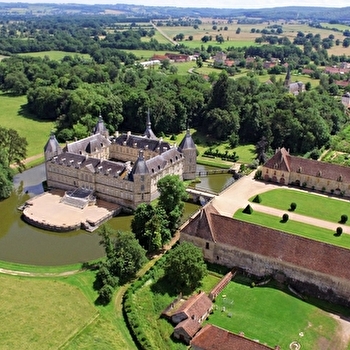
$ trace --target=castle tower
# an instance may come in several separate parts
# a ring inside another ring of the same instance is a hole
[[[150,139],[157,139],[157,138],[153,132],[151,128],[150,113],[148,108],[147,117],[146,129],[143,135],[144,136]]]
[[[184,154],[183,173],[183,179],[186,180],[190,180],[195,178],[196,174],[196,166],[197,150],[194,142],[190,133],[190,132],[189,128],[188,128],[185,136],[181,142],[178,148],[179,151]]]
[[[44,148],[44,151],[45,161],[51,160],[53,157],[58,155],[62,153],[62,149],[59,144],[53,133],[51,133],[50,137],[46,144]]]
[[[99,133],[103,136],[107,138],[108,138],[109,134],[107,129],[104,124],[103,118],[102,117],[100,113],[99,118],[99,119],[95,126],[94,130],[94,134],[98,134]]]
[[[150,190],[151,186],[151,178],[150,173],[144,158],[143,150],[140,150],[138,158],[135,163],[131,171],[130,176],[130,180],[134,182],[133,191],[134,192],[133,199],[133,205],[135,209],[139,204],[146,202],[151,202],[151,194]]]

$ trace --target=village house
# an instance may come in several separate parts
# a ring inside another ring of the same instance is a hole
[[[135,209],[140,203],[149,203],[158,197],[157,182],[166,175],[177,175],[182,179],[194,179],[196,170],[196,147],[188,130],[179,146],[172,145],[156,137],[151,128],[150,118],[148,113],[146,130],[142,136],[134,135],[129,132],[122,134],[117,133],[110,137],[101,116],[96,126],[93,135],[68,144],[62,150],[54,135],[51,135],[44,149],[46,174],[48,187],[69,191],[80,189],[88,191],[104,201],[116,203],[124,207]]]
[[[341,100],[342,104],[347,108],[350,108],[350,93],[348,92],[346,92],[346,93],[342,95]]]
[[[286,76],[285,80],[284,85],[288,90],[288,91],[294,95],[297,95],[305,91],[305,84],[302,82],[292,82],[291,76],[290,67],[288,67]]]

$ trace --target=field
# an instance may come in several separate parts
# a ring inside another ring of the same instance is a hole
[[[0,287],[2,291],[2,302],[0,308],[1,314],[7,319],[2,325],[0,344],[0,349],[55,349],[59,348],[66,349],[116,349],[136,349],[126,327],[121,312],[116,311],[117,306],[112,303],[106,307],[94,305],[97,294],[92,288],[94,273],[90,271],[85,272],[70,276],[58,278],[28,278],[0,275]]]
[[[83,295],[80,290],[59,281],[49,280],[44,281],[36,279],[27,279],[16,277],[11,277],[0,275],[1,300],[1,304],[0,308],[3,319],[1,330],[1,334],[0,345],[1,349],[33,349],[37,348],[48,349],[56,349],[66,342],[80,329],[90,322],[98,315],[97,311],[88,301]]]
[[[28,143],[27,152],[27,157],[43,153],[43,148],[47,141],[50,135],[50,131],[54,128],[54,123],[50,121],[43,121],[36,119],[25,110],[25,106],[27,102],[26,96],[15,97],[3,94],[0,94],[0,103],[1,107],[0,112],[0,124],[2,127],[15,129],[21,137],[25,137]]]
[[[290,220],[286,222],[281,222],[281,217],[278,217],[256,211],[254,211],[251,215],[242,213],[243,208],[234,213],[234,218],[244,221],[256,224],[262,226],[297,235],[303,237],[331,244],[337,246],[345,248],[350,249],[350,235],[344,234],[339,237],[334,235],[335,231],[336,230],[332,231],[324,228],[311,225],[296,221]]]
[[[301,345],[301,349],[348,349],[339,336],[340,328],[336,321],[331,315],[319,308],[323,306],[319,301],[315,306],[296,297],[285,287],[277,286],[275,282],[270,282],[262,287],[251,288],[250,285],[252,281],[238,275],[219,295],[214,306],[214,313],[209,316],[209,323],[219,326],[235,333],[243,332],[246,337],[257,340],[261,343],[266,344],[273,348],[277,344],[283,349],[289,349],[289,345],[295,340]]]
[[[91,60],[90,55],[88,54],[83,54],[71,52],[59,51],[44,51],[40,52],[33,52],[29,53],[19,54],[21,56],[26,56],[39,57],[43,58],[46,56],[50,58],[48,59],[55,60],[60,60],[64,58],[66,56],[77,56],[82,57],[86,60]]]
[[[260,196],[262,205],[268,206],[286,211],[290,208],[290,204],[293,202],[297,203],[296,213],[303,215],[333,222],[338,223],[342,214],[347,214],[350,218],[350,211],[349,202],[347,201],[329,197],[312,194],[303,191],[299,191],[284,189],[276,189],[261,194]],[[252,201],[253,197],[249,200]]]

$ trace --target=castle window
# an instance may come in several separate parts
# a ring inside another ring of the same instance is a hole
[[[209,249],[209,242],[206,242],[206,249]]]
[[[144,191],[145,187],[144,189],[144,185],[141,185],[141,191]]]

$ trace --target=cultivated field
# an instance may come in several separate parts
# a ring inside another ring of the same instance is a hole
[[[340,336],[341,327],[331,314],[322,310],[323,306],[329,309],[330,305],[314,300],[307,302],[300,299],[290,292],[287,288],[272,281],[261,287],[250,288],[251,280],[237,275],[221,293],[216,300],[214,313],[209,316],[208,322],[236,333],[243,332],[246,337],[257,340],[272,347],[278,345],[283,349],[289,349],[290,344],[295,340],[301,345],[301,349],[334,349],[341,350],[348,349],[348,342]]]

